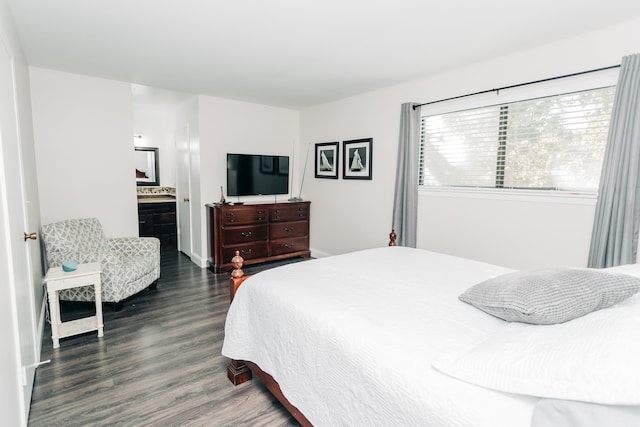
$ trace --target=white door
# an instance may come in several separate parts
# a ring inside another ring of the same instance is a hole
[[[24,234],[38,231],[29,227],[22,154],[18,133],[18,117],[14,94],[14,78],[12,57],[4,45],[0,42],[0,246],[0,281],[0,340],[2,344],[0,354],[0,363],[5,374],[0,382],[0,412],[6,425],[26,426],[36,365],[39,358],[36,328],[34,293],[30,247],[39,243],[24,238]]]
[[[191,231],[190,174],[190,157],[189,134],[188,127],[185,127],[175,132],[176,158],[176,180],[177,184],[176,191],[176,197],[178,220],[178,249],[191,258],[192,253],[191,246]]]

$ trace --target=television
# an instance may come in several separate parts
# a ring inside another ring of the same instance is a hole
[[[236,196],[265,195],[289,194],[289,157],[285,156],[242,154],[237,154],[227,153],[227,196]]]

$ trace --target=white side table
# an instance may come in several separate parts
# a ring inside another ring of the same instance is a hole
[[[77,270],[70,272],[64,272],[61,267],[54,267],[49,269],[45,277],[46,284],[49,301],[50,315],[52,334],[53,348],[60,348],[59,339],[62,338],[87,332],[97,330],[98,337],[103,337],[103,321],[101,295],[101,267],[99,263],[88,263],[84,264],[79,264]],[[60,317],[60,309],[58,297],[58,291],[88,285],[94,285],[95,297],[96,315],[66,322],[61,322]]]

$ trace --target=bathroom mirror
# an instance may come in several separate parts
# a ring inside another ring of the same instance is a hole
[[[136,172],[136,182],[138,186],[160,186],[159,173],[159,167],[158,148],[154,147],[134,147],[135,151],[134,156]]]

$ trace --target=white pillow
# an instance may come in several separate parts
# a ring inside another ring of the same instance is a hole
[[[432,366],[442,372],[458,379],[487,388],[514,393],[551,398],[574,400],[604,404],[631,405],[640,405],[640,293],[616,306],[591,313],[565,323],[550,325],[534,325],[519,323],[509,323],[483,342],[461,351],[447,354],[433,361]]]
[[[637,277],[640,277],[640,264],[633,263],[635,264],[628,264],[612,267],[601,269],[601,271],[606,272],[621,274],[626,274]]]

